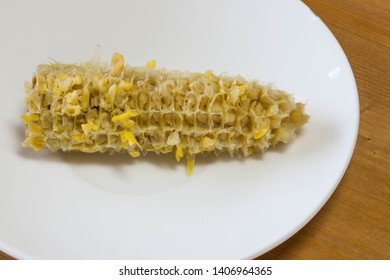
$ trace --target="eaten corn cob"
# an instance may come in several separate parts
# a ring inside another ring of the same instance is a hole
[[[126,151],[133,157],[137,157],[148,152],[163,153],[175,152],[175,156],[178,161],[183,157],[187,158],[189,175],[194,167],[195,155],[204,152],[228,152],[232,155],[239,152],[246,156],[258,151],[264,151],[271,145],[275,145],[279,142],[286,143],[294,138],[296,128],[305,124],[309,118],[304,112],[304,104],[295,102],[289,94],[241,77],[217,75],[210,71],[203,73],[195,73],[155,69],[156,61],[149,61],[145,67],[132,67],[124,64],[124,57],[116,52],[112,57],[110,65],[101,64],[95,61],[79,65],[54,63],[39,65],[31,83],[25,83],[27,113],[21,117],[25,123],[26,138],[22,145],[39,151],[45,147],[53,151],[108,152],[112,153]]]

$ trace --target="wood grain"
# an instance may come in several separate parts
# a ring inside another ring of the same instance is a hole
[[[316,217],[294,236],[273,250],[259,257],[258,259],[390,259],[390,132],[390,1],[384,0],[328,0],[324,1],[312,0],[303,1],[324,21],[339,41],[345,52],[351,64],[358,86],[360,101],[360,128],[356,148],[350,165],[343,179],[333,195]],[[7,255],[0,252],[0,259],[12,259]]]
[[[8,255],[3,252],[0,251],[0,260],[11,260],[15,258],[12,258],[12,257]]]

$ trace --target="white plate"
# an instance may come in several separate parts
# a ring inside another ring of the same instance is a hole
[[[273,248],[297,232],[317,213],[333,192],[347,167],[356,141],[359,117],[357,88],[349,64],[340,46],[325,25],[300,1],[182,1],[178,0],[152,1],[93,2],[70,0],[57,3],[53,1],[10,1],[0,6],[0,76],[2,108],[0,112],[0,165],[1,175],[0,198],[0,249],[17,258],[32,259],[234,259],[253,258]],[[185,163],[176,164],[173,155],[132,159],[125,155],[100,155],[35,152],[21,148],[20,143],[23,139],[23,124],[19,117],[25,111],[23,82],[30,79],[36,65],[49,61],[48,57],[67,62],[90,59],[96,42],[103,46],[102,60],[108,60],[114,51],[121,51],[129,64],[140,65],[151,59],[156,59],[159,65],[167,68],[200,71],[209,69],[274,82],[277,87],[293,93],[297,100],[307,102],[307,110],[312,118],[291,144],[270,151],[261,156],[241,160],[218,157],[198,158],[193,177],[185,176]]]

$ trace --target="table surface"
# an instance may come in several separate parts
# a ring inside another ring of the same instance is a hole
[[[257,259],[390,259],[390,113],[390,1],[386,0],[327,0],[323,1],[313,0],[303,0],[307,5],[322,19],[338,39],[350,62],[355,76],[359,92],[360,104],[360,127],[355,151],[350,164],[340,184],[330,199],[317,215],[300,231],[284,243]],[[13,258],[0,251],[0,260]]]

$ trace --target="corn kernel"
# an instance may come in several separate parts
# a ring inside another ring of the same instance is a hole
[[[309,119],[309,116],[305,114],[304,113],[304,104],[300,103],[297,103],[297,109],[291,111],[290,115],[289,115],[292,122],[294,124],[297,126],[301,126],[306,123]]]
[[[195,156],[193,155],[187,155],[187,175],[192,175],[195,162]]]
[[[90,93],[87,87],[84,87],[82,90],[81,98],[80,102],[81,100],[81,107],[84,111],[85,110],[89,108],[90,94]]]
[[[64,92],[68,92],[75,84],[75,80],[71,77],[67,77],[66,79],[61,82],[60,81],[59,88]]]
[[[115,122],[120,121],[125,128],[129,128],[134,125],[135,122],[133,120],[129,119],[138,115],[138,113],[133,110],[130,109],[125,112],[125,113],[118,115],[112,117],[112,122],[117,123]]]
[[[43,133],[43,129],[40,125],[32,123],[30,125],[30,131],[34,134],[41,134]]]
[[[83,136],[85,135],[74,134],[73,133],[72,138],[78,142],[82,142],[89,139],[88,138],[88,137]]]
[[[216,139],[212,139],[206,136],[202,138],[202,147],[204,148],[208,148],[214,146],[216,141],[214,140]]]
[[[117,77],[122,73],[124,66],[124,58],[122,55],[118,53],[114,53],[113,57],[112,55],[111,66],[111,72],[110,72],[112,76]]]
[[[69,77],[67,75],[62,73],[63,74],[59,74],[57,75],[57,79],[60,79],[58,80],[63,81],[67,79]]]
[[[105,77],[101,77],[99,78],[95,78],[95,80],[97,84],[98,89],[100,90],[104,90],[108,83],[108,81]]]
[[[82,84],[82,77],[80,75],[76,75],[75,78],[75,84],[78,85]]]
[[[87,135],[92,132],[96,132],[99,128],[100,124],[99,120],[94,121],[96,122],[89,122],[86,124],[82,124],[81,127],[85,135]]]
[[[85,135],[88,135],[92,130],[92,128],[93,124],[89,123],[85,124],[82,124],[81,126],[83,131]]]
[[[218,79],[215,75],[211,70],[209,70],[205,72],[204,77],[209,80],[213,82],[217,82],[218,80]]]
[[[46,79],[44,76],[38,74],[37,76],[36,74],[36,86],[38,93],[43,93],[47,90],[47,86]]]
[[[22,115],[21,118],[25,121],[23,122],[27,123],[35,121],[37,121],[41,118],[38,117],[40,116],[35,114],[32,114],[28,115]]]
[[[69,105],[65,107],[64,106],[63,111],[64,113],[69,116],[78,116],[81,112],[81,106],[79,105]]]
[[[239,86],[238,88],[240,92],[240,95],[242,95],[246,93],[248,88],[248,86],[246,85],[242,85],[244,86]]]
[[[121,139],[122,143],[126,143],[127,142],[132,146],[136,144],[137,144],[137,140],[136,139],[132,133],[128,131],[123,131],[121,134]]]
[[[41,137],[31,137],[27,139],[28,141],[29,146],[33,148],[36,151],[42,150],[44,146],[44,139]]]
[[[240,96],[240,90],[237,86],[233,87],[230,91],[228,96],[228,100],[234,105],[236,104]]]
[[[151,69],[155,69],[156,67],[156,60],[151,60],[147,62],[145,66],[147,68]]]
[[[63,95],[63,91],[59,88],[57,87],[53,87],[52,90],[57,97],[61,97]]]
[[[262,137],[269,131],[270,127],[270,120],[269,118],[265,118],[261,124],[255,132],[254,135],[254,139],[256,140],[261,138]]]
[[[78,105],[78,96],[81,91],[77,90],[75,90],[66,94],[65,99],[68,104],[74,105]]]
[[[129,154],[134,158],[141,156],[139,155],[141,154],[137,151],[131,151]]]
[[[53,119],[53,132],[58,133],[60,133],[62,130],[62,121],[60,116],[56,115],[55,115]]]
[[[274,141],[286,143],[290,140],[291,130],[287,127],[283,127],[283,126],[279,128],[274,130]]]
[[[104,107],[102,108],[108,109],[112,108],[116,94],[116,84],[113,84],[109,89],[103,101],[102,99],[101,102],[100,106]]]
[[[180,146],[176,148],[175,156],[178,163],[180,160],[183,156],[183,150],[181,146]]]
[[[169,136],[167,140],[167,144],[170,145],[174,145],[172,146],[179,144],[180,142],[180,137],[178,132],[177,131],[173,131],[175,132],[172,132]]]
[[[119,89],[124,89],[122,90],[128,91],[133,89],[133,83],[122,80],[121,80],[119,84]]]

